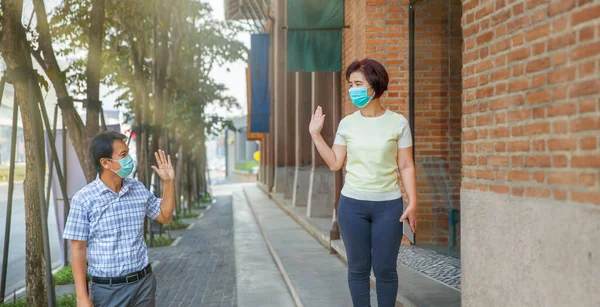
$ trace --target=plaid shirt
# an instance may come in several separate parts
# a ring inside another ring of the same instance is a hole
[[[147,249],[143,235],[144,217],[147,216],[154,220],[160,213],[160,207],[161,199],[156,197],[140,182],[131,178],[125,178],[121,189],[118,195],[107,187],[101,180],[97,178],[75,194],[71,201],[71,207],[63,235],[64,239],[87,241],[87,251],[88,271],[90,275],[98,277],[117,277],[141,270],[148,265]]]

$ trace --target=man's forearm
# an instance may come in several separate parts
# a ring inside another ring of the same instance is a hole
[[[82,249],[72,248],[72,272],[76,289],[76,294],[78,298],[88,298],[88,292],[86,280],[86,273],[87,269],[86,258],[86,250]]]
[[[166,221],[172,221],[175,204],[175,190],[174,181],[165,181],[164,184],[163,195],[161,205],[161,213]]]

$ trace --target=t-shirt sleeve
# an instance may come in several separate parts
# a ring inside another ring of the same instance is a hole
[[[90,226],[88,211],[79,197],[76,196],[71,200],[69,213],[65,227],[63,235],[63,239],[82,241],[87,241],[89,236]]]
[[[400,126],[400,131],[398,139],[398,148],[405,148],[413,146],[412,141],[412,137],[409,124],[407,120],[403,117]]]
[[[345,135],[344,126],[344,120],[340,121],[340,122],[338,126],[338,129],[336,133],[334,141],[334,145],[346,146],[347,144],[346,137],[343,135]]]
[[[162,200],[162,199],[157,197],[143,186],[141,183],[139,183],[146,194],[146,216],[154,220],[158,217],[161,211],[160,212],[160,207]]]

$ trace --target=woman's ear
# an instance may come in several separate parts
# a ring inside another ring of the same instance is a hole
[[[369,97],[374,97],[376,93],[375,94],[375,90],[371,87],[370,86],[367,90],[367,93]]]

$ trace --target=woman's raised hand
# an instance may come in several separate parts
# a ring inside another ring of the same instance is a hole
[[[312,136],[319,135],[323,126],[325,118],[326,115],[323,114],[322,109],[319,105],[315,112],[312,116],[311,121],[309,125],[309,131],[311,135]]]

